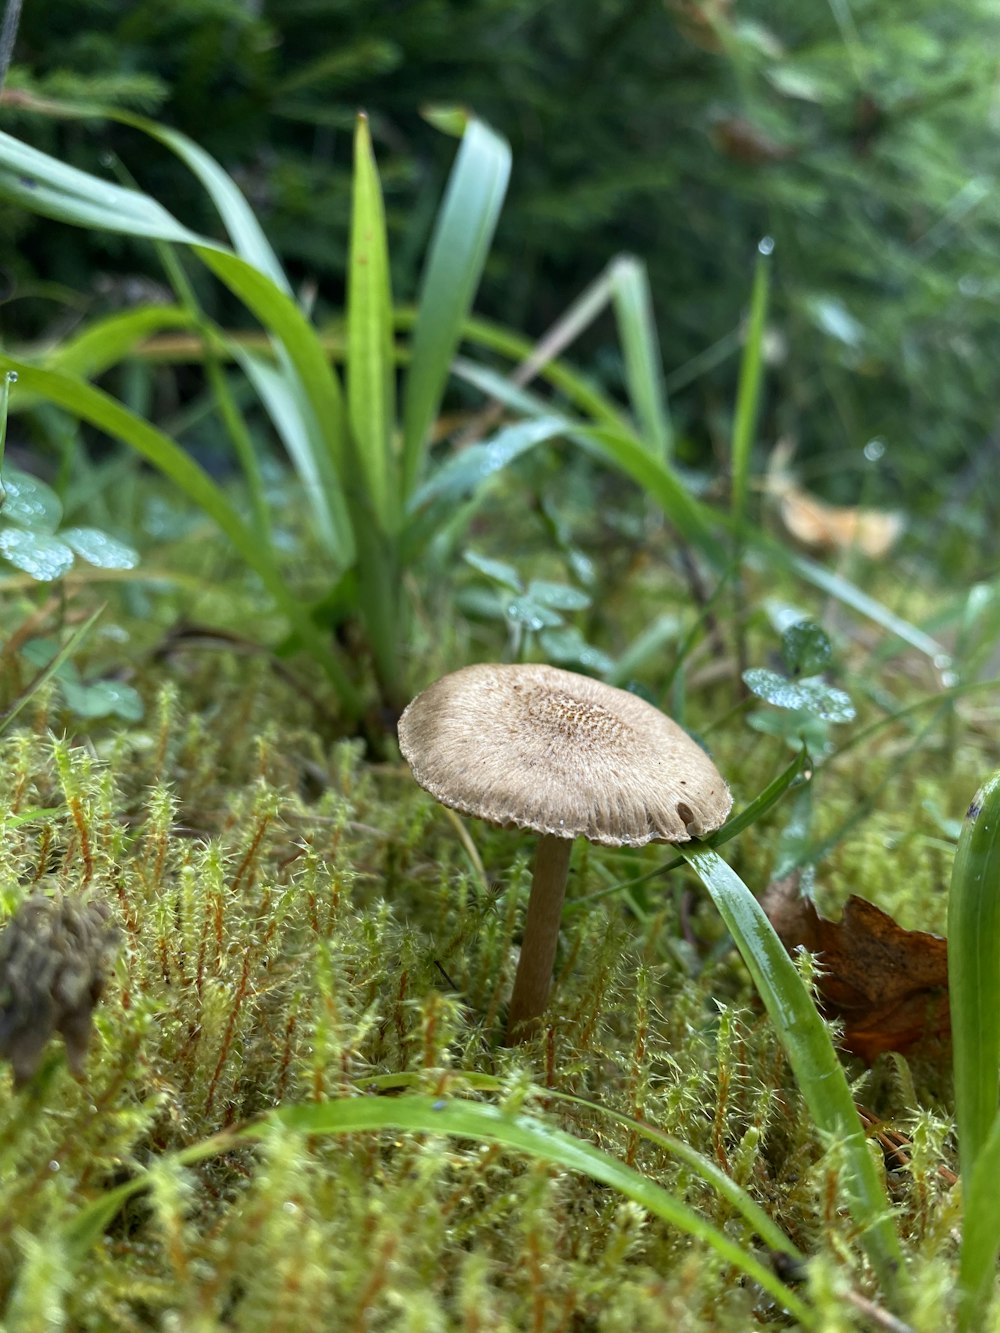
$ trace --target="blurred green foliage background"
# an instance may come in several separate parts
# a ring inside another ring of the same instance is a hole
[[[810,485],[840,503],[872,500],[934,517],[944,507],[951,530],[989,561],[996,552],[997,505],[986,486],[1000,450],[992,393],[1000,346],[994,310],[1000,283],[1000,218],[995,186],[1000,11],[988,0],[961,0],[946,8],[926,0],[836,0],[814,5],[707,0],[267,0],[192,0],[168,6],[149,0],[63,0],[57,7],[27,0],[3,110],[9,132],[92,171],[120,158],[141,185],[194,227],[218,230],[205,197],[181,164],[120,125],[57,124],[18,109],[19,90],[136,107],[190,134],[235,175],[295,278],[316,285],[321,311],[341,308],[350,194],[350,131],[357,108],[369,110],[389,214],[394,290],[408,300],[453,146],[420,112],[435,105],[465,104],[507,136],[514,150],[514,176],[478,309],[530,334],[540,334],[617,252],[634,251],[649,264],[681,459],[704,460],[726,437],[755,249],[761,235],[774,237],[776,288],[769,341],[769,393],[761,440],[794,439]],[[92,292],[92,310],[136,299],[128,278],[145,263],[130,243],[39,222],[4,207],[0,217],[7,281],[3,331],[8,342],[63,332],[79,312],[79,292]],[[578,357],[614,386],[621,370],[599,325]],[[878,469],[865,465],[864,446],[874,438]]]

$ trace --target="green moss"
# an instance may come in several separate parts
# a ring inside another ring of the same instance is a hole
[[[751,1249],[756,1242],[737,1213],[674,1156],[588,1105],[546,1101],[546,1085],[652,1123],[707,1155],[755,1197],[811,1259],[803,1289],[827,1328],[852,1328],[851,1293],[871,1291],[871,1279],[842,1209],[837,1155],[818,1142],[771,1030],[718,920],[682,872],[566,917],[547,1032],[515,1051],[498,1047],[526,892],[530,839],[470,824],[486,879],[448,816],[417,788],[399,763],[370,764],[356,741],[327,742],[314,702],[264,663],[214,653],[210,667],[192,656],[164,688],[150,675],[146,723],[82,743],[52,738],[53,701],[37,698],[29,728],[0,742],[5,824],[0,846],[0,906],[5,917],[38,888],[109,904],[124,937],[96,1016],[97,1033],[80,1083],[68,1074],[57,1043],[24,1093],[0,1069],[0,1293],[10,1327],[149,1327],[692,1330],[787,1327],[783,1313],[708,1251],[592,1181],[471,1140],[384,1133],[315,1141],[288,1132],[182,1170],[167,1155],[277,1104],[359,1093],[376,1074],[412,1074],[432,1094],[464,1072],[499,1075],[533,1113],[634,1165]],[[825,912],[856,891],[920,928],[940,928],[950,854],[935,815],[958,815],[987,747],[972,734],[940,774],[903,766],[890,741],[822,768],[814,784],[812,836],[821,844],[849,822],[860,800],[878,797],[878,809],[835,839],[816,873]],[[952,1147],[947,1102],[928,1102],[904,1062],[885,1058],[858,1090],[913,1140],[908,1165],[889,1174],[908,1253],[920,1270],[919,1329],[946,1326],[958,1205],[946,1174]],[[61,1228],[103,1190],[145,1169],[150,1188],[120,1212],[68,1283]],[[781,743],[749,733],[737,717],[710,738],[743,803],[786,761]],[[570,895],[579,899],[662,863],[662,850],[612,852],[581,845],[574,856]],[[732,846],[733,862],[755,888],[766,884],[789,810],[786,803]]]

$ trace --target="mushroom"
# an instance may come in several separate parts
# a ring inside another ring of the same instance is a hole
[[[399,721],[399,744],[417,782],[445,806],[500,826],[514,826],[540,832],[521,949],[508,1016],[507,1043],[529,1037],[547,1005],[573,839],[580,836],[605,846],[641,846],[651,841],[680,843],[720,827],[732,807],[731,793],[711,760],[680,726],[638,696],[581,675],[544,665],[477,664],[440,678],[411,701]]]

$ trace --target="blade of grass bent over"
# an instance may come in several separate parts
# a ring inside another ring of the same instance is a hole
[[[413,1096],[388,1098],[362,1096],[280,1107],[263,1118],[237,1130],[226,1131],[171,1156],[177,1166],[189,1166],[245,1144],[265,1141],[279,1129],[311,1135],[388,1131],[421,1134],[443,1134],[497,1144],[509,1150],[589,1176],[639,1204],[655,1216],[714,1249],[726,1261],[755,1281],[806,1328],[817,1327],[814,1311],[764,1264],[668,1191],[595,1146],[531,1116],[516,1113],[491,1105],[452,1098]],[[139,1176],[100,1197],[85,1208],[65,1227],[62,1238],[68,1264],[78,1266],[123,1205],[145,1188],[145,1177]]]
[[[218,210],[236,252],[271,278],[274,284],[289,294],[291,289],[281,265],[247,201],[230,176],[211,155],[184,134],[145,117],[112,106],[91,104],[79,105],[28,95],[24,102],[26,109],[63,119],[88,120],[111,120],[131,127],[161,143],[183,161],[198,179]]]
[[[741,811],[703,840],[703,845],[715,848],[732,839],[759,820],[776,805],[809,765],[810,758],[807,750],[801,749],[785,769],[769,782],[761,792]],[[666,864],[658,866],[640,876],[613,885],[568,902],[563,909],[564,917],[585,909],[595,902],[665,875],[685,864],[685,856],[679,856]]]
[[[524,1089],[528,1095],[542,1099],[545,1104],[559,1102],[584,1109],[597,1117],[626,1127],[685,1163],[741,1215],[755,1234],[772,1249],[802,1260],[804,1255],[755,1200],[715,1162],[684,1141],[649,1122],[589,1099],[554,1088],[531,1084]],[[403,1088],[420,1090],[427,1088],[427,1072],[361,1076],[357,1081],[359,1091],[390,1091]],[[449,1067],[448,1079],[453,1080],[462,1088],[499,1094],[510,1091],[508,1082],[499,1076]]]
[[[74,225],[188,246],[246,306],[278,341],[309,402],[322,446],[331,454],[339,476],[346,477],[345,416],[339,383],[328,361],[320,338],[290,296],[253,262],[184,227],[160,204],[138,191],[119,186],[73,168],[0,132],[0,197],[18,202],[29,210]]]
[[[861,1240],[886,1292],[895,1300],[904,1280],[903,1255],[898,1236],[889,1215],[886,1196],[868,1148],[847,1080],[828,1033],[799,974],[757,900],[736,873],[711,847],[693,843],[677,848],[705,885],[737,946],[779,1036],[801,1092],[820,1135],[837,1142],[843,1152],[846,1169],[845,1178],[851,1212],[861,1231]]]
[[[142,193],[103,180],[64,163],[0,131],[0,195],[34,212],[79,226],[189,244],[199,238],[180,223],[161,205]]]

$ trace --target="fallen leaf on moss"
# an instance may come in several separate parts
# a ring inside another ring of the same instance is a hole
[[[843,1046],[869,1063],[885,1050],[905,1053],[922,1048],[926,1055],[950,1040],[950,1017],[948,999],[947,944],[943,937],[925,932],[907,930],[873,904],[855,895],[848,899],[840,922],[821,917],[811,900],[800,894],[797,874],[772,883],[760,902],[789,953],[802,946],[818,956],[821,971],[816,984],[824,1015],[844,1022]]]
[[[803,545],[815,550],[834,553],[855,548],[871,559],[878,559],[886,555],[902,536],[905,525],[902,513],[881,509],[830,504],[800,487],[789,468],[794,447],[788,440],[782,440],[773,448],[764,483],[765,490],[776,500],[782,524],[791,536]]]

